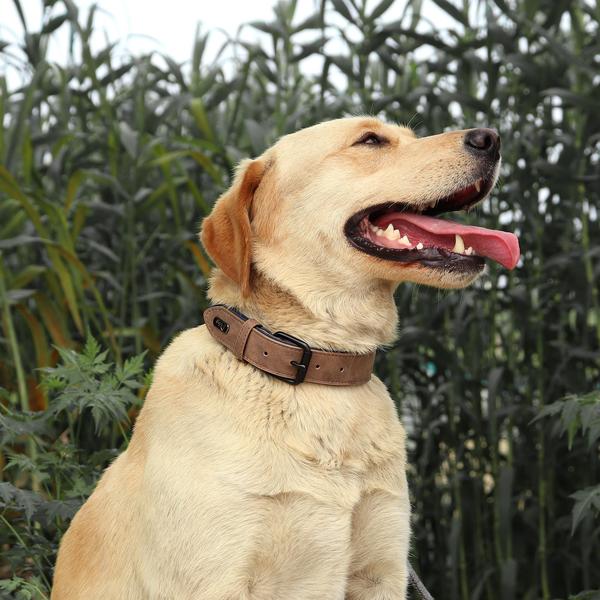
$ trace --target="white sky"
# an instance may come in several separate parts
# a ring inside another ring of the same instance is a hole
[[[174,0],[159,1],[129,0],[74,0],[81,12],[80,20],[84,20],[92,4],[96,3],[99,8],[95,17],[95,44],[101,48],[107,39],[118,41],[132,53],[139,54],[153,50],[166,54],[178,62],[190,60],[196,27],[200,23],[204,31],[222,29],[234,37],[240,24],[255,20],[271,20],[273,0]],[[15,43],[22,38],[22,26],[13,3],[9,0],[0,0],[0,39]],[[64,62],[67,54],[68,37],[66,27],[58,30],[53,36],[49,46],[49,61]],[[21,0],[28,28],[33,31],[40,30],[42,0]],[[310,14],[315,0],[299,0],[298,14]],[[212,36],[216,47],[225,38],[225,34],[215,31]],[[59,3],[52,14],[59,14],[63,11]],[[0,64],[0,73],[7,66]],[[252,33],[249,27],[247,35]]]
[[[95,26],[91,46],[96,51],[106,46],[108,41],[119,42],[119,47],[123,53],[138,55],[152,51],[164,54],[180,63],[190,61],[196,28],[200,24],[202,31],[211,31],[207,53],[208,57],[214,57],[227,36],[235,37],[240,25],[253,21],[270,21],[274,18],[273,7],[278,0],[73,0],[80,10],[80,22],[85,22],[91,5],[98,4],[98,9],[94,20]],[[22,40],[23,30],[14,3],[10,0],[0,0],[0,40],[17,43]],[[69,27],[65,26],[58,29],[51,37],[47,57],[50,62],[66,64],[68,55]],[[9,89],[13,89],[28,80],[29,74],[19,69],[19,60],[7,59],[6,54],[0,54],[0,75],[7,76]],[[432,28],[439,29],[457,25],[430,0],[424,0],[422,14],[429,19]],[[28,28],[32,31],[40,31],[42,18],[42,0],[21,0]],[[297,0],[295,22],[300,22],[318,10],[320,0]],[[397,0],[385,14],[384,20],[389,21],[400,18],[408,0]],[[244,39],[253,41],[265,35],[250,27],[245,27],[242,34]],[[52,17],[61,14],[64,9],[62,3],[57,3],[52,12]],[[367,12],[378,4],[380,0],[367,0]],[[426,56],[432,51],[428,48],[421,48],[420,56]],[[346,23],[341,20],[340,25],[345,25],[347,33],[351,33]],[[315,35],[307,32],[306,39],[312,39]],[[305,61],[305,68],[310,67]]]
[[[97,4],[99,8],[95,20],[97,32],[106,32],[110,40],[122,40],[134,53],[155,49],[166,53],[176,60],[183,61],[189,59],[196,25],[200,22],[204,30],[223,29],[233,37],[241,24],[257,20],[271,20],[276,0],[165,0],[73,0],[84,16],[92,4]],[[0,39],[17,42],[21,37],[22,27],[12,0],[0,0]],[[34,31],[40,29],[42,0],[21,0],[28,27]],[[450,24],[448,17],[430,1],[425,1],[423,12],[436,26]],[[297,0],[296,20],[299,21],[317,11],[320,0]],[[406,0],[396,0],[383,18],[390,20],[399,18],[406,5]],[[50,47],[52,61],[65,51],[64,43],[58,41]],[[379,0],[368,0],[367,5],[369,10],[377,4]],[[57,3],[53,15],[62,13],[61,3]]]

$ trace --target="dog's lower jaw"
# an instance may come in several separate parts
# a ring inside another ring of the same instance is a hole
[[[485,266],[478,272],[454,270],[445,268],[429,268],[421,267],[411,270],[407,278],[407,282],[442,289],[463,289],[471,285],[487,271],[487,266]]]
[[[381,280],[374,281],[368,286],[341,287],[336,295],[321,296],[316,288],[312,290],[303,289],[304,303],[299,300],[300,294],[253,270],[251,293],[244,297],[238,285],[217,269],[213,274],[208,295],[213,302],[226,304],[237,308],[260,322],[273,331],[285,331],[304,340],[315,348],[353,352],[370,352],[379,347],[390,345],[396,338],[398,318],[394,298],[397,283]],[[311,288],[311,282],[307,279],[306,288]]]

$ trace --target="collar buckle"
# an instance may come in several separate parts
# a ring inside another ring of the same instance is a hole
[[[309,345],[304,341],[291,335],[281,331],[271,334],[275,337],[285,342],[289,343],[302,349],[302,356],[299,362],[297,361],[291,361],[291,365],[297,369],[296,377],[290,378],[274,375],[273,376],[292,385],[300,385],[305,379],[310,361],[312,357],[312,351]]]

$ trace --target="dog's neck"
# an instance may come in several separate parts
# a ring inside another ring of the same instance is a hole
[[[283,331],[304,340],[314,348],[363,353],[369,352],[393,342],[397,333],[397,313],[393,295],[396,286],[389,282],[375,282],[368,289],[354,287],[341,289],[337,295],[320,295],[316,289],[310,295],[311,305],[303,304],[292,290],[285,290],[274,282],[259,274],[253,273],[251,291],[247,297],[243,297],[240,288],[219,270],[216,270],[210,284],[209,297],[214,303],[223,303],[236,308],[248,316],[257,320],[272,331]]]

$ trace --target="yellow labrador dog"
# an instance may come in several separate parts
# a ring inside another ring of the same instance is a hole
[[[363,358],[396,339],[397,315],[392,294],[400,282],[407,281],[447,288],[463,288],[482,274],[485,256],[513,269],[520,253],[513,234],[462,225],[434,217],[440,213],[469,208],[484,198],[495,184],[500,160],[498,135],[488,128],[459,131],[419,139],[408,129],[363,116],[326,122],[284,137],[258,159],[241,162],[232,187],[220,198],[202,227],[202,241],[218,267],[210,284],[210,299],[236,309],[244,341],[251,329],[286,332],[323,357],[323,364],[350,365],[347,381],[317,382],[282,380],[244,360],[244,348],[231,349],[204,325],[185,331],[170,344],[156,365],[154,381],[127,450],[111,465],[61,541],[52,600],[397,600],[406,598],[410,508],[406,477],[405,435],[386,387],[375,375],[353,379],[350,357]],[[307,353],[306,361],[316,378],[320,366]],[[229,326],[214,317],[224,336]],[[298,372],[307,365],[291,360]]]

